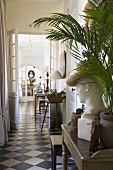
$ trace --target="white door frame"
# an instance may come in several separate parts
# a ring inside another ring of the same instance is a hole
[[[18,85],[19,77],[19,68],[18,51],[18,29],[14,29],[10,31],[8,31],[8,51],[7,49],[8,53],[8,82],[9,98],[9,108],[10,120],[11,128],[18,129],[19,109],[19,83]]]

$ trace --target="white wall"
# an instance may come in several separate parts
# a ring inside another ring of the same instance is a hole
[[[71,116],[72,112],[76,112],[76,109],[82,105],[79,102],[78,96],[76,95],[76,91],[76,87],[73,87],[75,90],[73,93],[72,91],[72,87],[67,86],[66,87],[66,111],[65,122],[67,122],[71,120]],[[84,8],[87,2],[87,0],[81,1],[83,0],[67,0],[65,1],[65,5],[66,5],[64,9],[65,9],[65,12],[67,7],[67,12],[73,16],[77,21],[83,25],[84,23],[82,19],[79,15],[82,14]],[[67,55],[67,79],[69,78],[72,73],[73,75],[73,71],[72,71],[75,67],[75,59],[71,56],[70,55],[68,49],[66,49]]]
[[[29,51],[27,55],[22,55],[20,50],[19,49],[19,53],[20,65],[19,66],[20,68],[25,65],[31,65],[36,67],[41,71],[42,70],[44,66],[49,65],[49,53],[48,49],[45,48],[47,47],[42,47],[43,54],[39,52],[41,51],[39,49],[38,53],[36,50],[36,55],[32,55]],[[23,47],[23,48],[27,50],[27,47]],[[21,49],[22,51],[22,48]]]
[[[29,24],[30,24],[36,19],[39,17],[49,16],[49,14],[55,12],[59,12],[59,3],[57,2],[52,2],[48,3],[32,1],[21,1],[11,0],[7,0],[6,5],[6,16],[7,30],[10,30],[14,28],[18,28],[19,32],[29,32]],[[32,32],[39,32],[43,33],[45,29],[45,25],[38,30],[36,29],[32,29]]]

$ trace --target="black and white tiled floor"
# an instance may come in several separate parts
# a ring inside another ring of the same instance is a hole
[[[29,102],[27,103],[20,103],[19,114],[19,130],[11,130],[9,134],[9,139],[7,143],[3,146],[0,147],[0,170],[51,170],[52,165],[51,160],[51,152],[50,139],[49,135],[52,134],[61,134],[61,131],[49,131],[48,127],[47,126],[47,121],[45,124],[42,132],[41,134],[40,128],[41,116],[37,114],[37,118],[35,122],[34,111],[34,104],[33,102]],[[58,156],[60,157],[57,157],[57,169],[60,170],[62,169],[62,157]],[[70,157],[68,161],[68,170],[73,170],[74,164],[72,158]]]

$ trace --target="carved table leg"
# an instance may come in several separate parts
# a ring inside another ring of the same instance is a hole
[[[67,148],[63,140],[63,147],[62,145],[63,149],[62,155],[63,163],[62,161],[63,165],[63,170],[67,170],[67,158],[68,160]]]

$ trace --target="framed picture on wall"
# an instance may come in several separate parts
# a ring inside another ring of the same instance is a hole
[[[65,49],[60,55],[60,72],[63,78],[67,77],[66,76],[66,54]]]
[[[30,78],[34,78],[35,76],[35,72],[32,70],[31,69],[28,73],[28,77]]]

